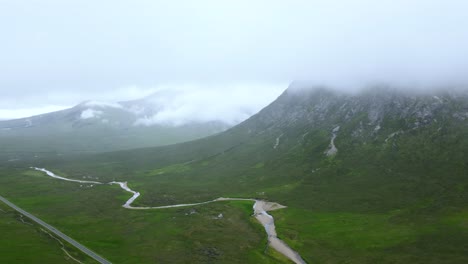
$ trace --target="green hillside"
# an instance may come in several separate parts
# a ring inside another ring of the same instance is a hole
[[[204,201],[222,196],[266,199],[284,204],[289,208],[271,212],[275,219],[279,236],[310,263],[466,263],[468,259],[468,161],[468,96],[464,91],[409,93],[384,87],[347,94],[323,88],[306,89],[294,84],[274,102],[256,115],[226,132],[195,141],[170,146],[88,155],[7,164],[0,178],[0,193],[19,205],[69,232],[71,236],[117,263],[188,262],[239,263],[286,262],[277,252],[265,251],[266,240],[261,226],[251,217],[251,204],[244,202],[230,202],[197,207],[195,216],[184,215],[191,209],[172,209],[165,211],[129,211],[119,207],[130,197],[114,186],[81,187],[75,183],[62,182],[28,170],[28,166],[42,166],[63,176],[78,179],[90,177],[101,181],[122,180],[143,194],[134,204],[151,206]],[[220,212],[228,216],[225,221],[213,222],[212,216]],[[96,233],[82,232],[86,228],[92,228]]]

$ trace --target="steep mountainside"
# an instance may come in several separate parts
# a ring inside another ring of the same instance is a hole
[[[297,156],[310,165],[310,161],[318,162],[343,157],[351,152],[374,147],[374,151],[385,152],[399,151],[400,141],[410,138],[418,138],[422,140],[430,135],[436,140],[458,139],[458,144],[446,145],[447,148],[463,149],[460,144],[465,143],[463,138],[468,120],[468,93],[463,91],[406,93],[401,90],[379,87],[354,94],[344,93],[324,88],[305,88],[292,86],[270,105],[244,122],[220,134],[194,141],[164,147],[125,151],[98,156],[102,159],[118,159],[136,154],[140,154],[129,160],[129,164],[136,162],[142,164],[159,161],[163,164],[178,161],[183,162],[203,159],[210,156],[243,155],[253,161],[251,155],[243,154],[259,152],[258,156],[266,160],[272,157],[286,156],[298,152]],[[418,147],[412,151],[421,151]],[[440,144],[438,148],[445,147]],[[334,147],[334,151],[328,151]]]
[[[79,178],[92,176],[108,180],[120,180],[132,182],[143,195],[136,203],[140,205],[162,205],[183,202],[203,201],[222,196],[233,197],[254,197],[271,200],[287,205],[287,209],[273,212],[281,238],[299,252],[307,262],[317,263],[465,263],[468,259],[468,231],[467,226],[468,196],[468,94],[464,91],[405,92],[387,87],[378,87],[351,94],[323,88],[309,88],[293,85],[273,103],[246,121],[222,133],[195,141],[168,146],[76,157],[72,160],[60,159],[30,163],[61,171],[72,177]]]

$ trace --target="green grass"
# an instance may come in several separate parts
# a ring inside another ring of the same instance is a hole
[[[14,203],[45,221],[115,263],[188,263],[208,263],[212,262],[243,263],[278,263],[278,257],[273,254],[265,254],[266,236],[262,227],[252,216],[252,202],[233,201],[216,203],[190,208],[180,208],[142,211],[125,209],[120,206],[131,196],[116,186],[100,185],[85,188],[76,183],[60,181],[30,170],[3,171],[0,180],[0,192]],[[221,219],[216,219],[221,212],[225,216]],[[192,209],[197,211],[190,215]]]
[[[121,180],[128,181],[130,187],[142,193],[135,205],[152,206],[191,202],[201,202],[222,196],[263,198],[287,205],[287,209],[272,212],[277,220],[279,236],[301,254],[306,261],[313,263],[408,263],[462,263],[468,258],[464,250],[468,237],[460,211],[466,201],[464,197],[466,182],[462,156],[450,159],[443,158],[448,148],[456,152],[463,152],[462,146],[454,150],[452,138],[438,137],[431,147],[418,141],[428,136],[424,134],[405,135],[398,139],[398,155],[390,148],[379,141],[364,145],[356,145],[351,141],[338,138],[339,154],[333,158],[317,157],[317,152],[326,148],[328,139],[323,137],[323,132],[308,134],[314,139],[299,147],[293,142],[284,142],[274,154],[270,151],[273,138],[245,144],[222,155],[213,155],[196,160],[189,156],[183,161],[178,156],[160,163],[151,160],[145,161],[138,150],[121,157],[141,155],[144,160],[137,163],[118,158],[114,152],[90,161],[85,158],[69,162],[49,162],[46,167],[63,176],[78,179],[90,174],[102,181]],[[250,219],[251,205],[242,210],[231,205],[222,210],[237,215],[237,224],[222,225],[209,218],[218,215],[221,204],[212,204],[195,208],[199,213],[181,221],[188,209],[173,209],[165,211],[129,211],[119,207],[131,196],[115,186],[96,186],[92,188],[80,188],[78,184],[55,180],[35,172],[19,170],[14,179],[4,178],[0,188],[16,197],[16,202],[51,220],[96,250],[102,250],[104,256],[112,256],[117,263],[143,262],[160,261],[182,262],[188,259],[205,262],[211,257],[213,261],[261,263],[271,261],[285,261],[271,250],[263,252],[266,243],[263,228]],[[235,236],[253,240],[240,241]],[[155,154],[152,159],[156,160],[160,157]],[[135,248],[145,248],[142,253]]]
[[[185,164],[175,164],[158,169],[153,170],[147,173],[148,176],[154,176],[167,173],[179,173],[186,172],[190,170],[190,166],[184,163]]]
[[[39,226],[24,216],[22,222],[20,214],[1,202],[0,204],[0,232],[2,235],[2,239],[0,239],[0,263],[7,263],[78,263],[72,259],[61,249],[62,245],[55,239],[51,237]],[[65,250],[74,258],[84,263],[94,263],[96,262],[66,242],[62,241],[65,246]]]
[[[143,195],[135,202],[136,206],[153,206],[207,201],[221,196],[228,197],[260,198],[281,203],[289,208],[272,212],[276,219],[279,235],[309,263],[468,263],[467,205],[468,201],[468,125],[453,118],[450,107],[443,108],[432,116],[437,121],[412,130],[416,118],[400,119],[395,105],[381,122],[382,129],[376,134],[365,109],[352,115],[338,112],[346,102],[341,97],[331,102],[325,119],[317,115],[314,107],[333,95],[324,92],[323,97],[299,98],[281,97],[272,107],[274,115],[268,109],[244,123],[224,133],[196,141],[164,147],[114,152],[97,155],[82,155],[47,160],[41,159],[19,163],[6,163],[0,171],[0,193],[19,205],[57,226],[81,242],[117,263],[192,262],[253,263],[286,262],[284,258],[270,249],[265,250],[266,240],[264,230],[251,216],[251,203],[234,202],[216,203],[195,207],[197,214],[189,214],[192,208],[146,211],[130,211],[120,206],[131,196],[116,186],[101,185],[92,187],[57,180],[26,170],[27,165],[42,166],[63,176],[78,179],[90,176],[104,182],[115,180],[128,181],[129,186]],[[325,157],[324,152],[330,143],[331,131],[339,123],[341,127],[335,142],[339,152],[333,157]],[[406,132],[385,141],[391,133],[402,130]],[[279,135],[283,135],[277,148],[273,148]],[[213,218],[220,213],[226,216],[221,220]],[[306,116],[294,115],[306,111]]]
[[[224,196],[268,199],[289,206],[285,209],[273,212],[277,220],[278,234],[310,263],[464,263],[467,259],[466,251],[468,236],[463,222],[466,184],[464,156],[450,153],[466,153],[465,142],[455,146],[453,134],[463,130],[454,126],[449,134],[436,137],[429,144],[425,141],[434,131],[401,135],[392,146],[383,145],[383,140],[365,144],[356,144],[352,138],[337,138],[338,154],[331,159],[323,156],[329,140],[323,131],[312,132],[302,141],[286,141],[287,133],[276,152],[271,151],[275,137],[244,143],[218,155],[201,156],[194,160],[196,149],[184,148],[182,157],[174,154],[182,151],[177,145],[160,149],[161,153],[151,149],[101,155],[93,158],[81,157],[71,161],[47,161],[44,166],[60,175],[77,179],[87,176],[97,177],[101,181],[121,180],[129,182],[129,186],[143,194],[134,205],[152,206],[191,202],[200,202]],[[10,194],[14,202],[49,220],[80,241],[118,263],[147,262],[183,262],[191,258],[201,263],[209,261],[262,263],[285,260],[270,250],[263,252],[266,243],[263,229],[251,217],[251,203],[244,208],[235,207],[236,203],[214,204],[196,207],[198,214],[185,216],[189,209],[172,209],[165,211],[131,211],[120,207],[131,195],[114,186],[79,187],[79,184],[65,182],[21,169],[0,178],[0,191]],[[228,223],[211,219],[221,211],[237,220]]]
[[[467,237],[468,231],[463,225],[466,221],[465,215],[457,213],[450,216],[442,215],[416,222],[403,222],[395,220],[398,212],[383,214],[329,213],[313,212],[289,208],[289,210],[279,210],[270,213],[275,217],[277,230],[281,238],[294,248],[303,253],[303,257],[314,263],[339,263],[346,259],[346,263],[464,263],[468,260],[468,256],[464,255],[464,250],[468,245]]]

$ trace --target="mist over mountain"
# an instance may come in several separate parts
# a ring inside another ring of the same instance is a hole
[[[278,232],[307,262],[394,263],[464,263],[468,258],[465,250],[468,244],[465,221],[468,179],[468,170],[468,94],[465,89],[425,89],[419,92],[386,85],[381,85],[353,92],[295,82],[269,105],[243,122],[225,131],[212,136],[184,143],[153,148],[127,150],[80,157],[36,161],[40,166],[56,168],[78,178],[87,173],[104,180],[126,180],[129,172],[143,194],[139,201],[142,206],[186,203],[211,200],[215,197],[250,197],[287,204],[288,209],[271,212],[278,224]],[[191,250],[189,254],[177,257],[182,261],[199,258],[217,260],[221,257],[198,250]],[[216,249],[232,255],[229,247],[218,243]],[[164,253],[171,248],[163,245],[155,251]],[[189,218],[185,215],[173,215],[188,221],[199,218]],[[211,242],[202,242],[202,248],[211,247]],[[196,208],[198,214],[204,218],[202,209]],[[189,248],[195,249],[201,246],[189,244]],[[237,260],[245,257],[230,255]]]
[[[291,80],[310,79],[317,83],[348,89],[379,81],[426,87],[436,84],[467,83],[466,71],[468,60],[468,34],[463,25],[467,24],[466,10],[468,3],[458,0],[413,0],[386,0],[377,2],[369,0],[339,1],[300,0],[289,3],[260,0],[255,2],[243,0],[228,3],[211,0],[195,1],[182,0],[169,4],[158,1],[145,1],[137,3],[126,3],[81,1],[76,3],[58,4],[55,0],[26,4],[20,2],[0,3],[0,26],[8,41],[0,43],[2,58],[0,62],[2,95],[0,99],[0,114],[4,111],[35,109],[50,106],[70,106],[87,99],[110,101],[114,102],[139,98],[159,88],[175,89],[183,84],[194,93],[210,87],[217,92],[216,100],[226,104],[268,96],[270,102],[279,94],[269,97],[270,90],[280,86],[280,92]],[[252,95],[233,98],[231,90],[246,90]],[[149,118],[145,122],[159,122],[165,118]],[[166,117],[178,116],[187,109],[176,113],[169,113]]]
[[[134,113],[138,117],[134,125],[152,125],[156,124],[178,126],[189,123],[206,122],[216,121],[232,125],[238,124],[257,112],[277,96],[280,93],[274,89],[260,98],[251,98],[249,90],[244,89],[228,91],[210,90],[193,90],[182,87],[157,91],[144,98],[120,103],[125,108]]]
[[[0,263],[181,263],[274,264],[278,263],[375,264],[468,264],[468,0],[352,0],[228,1],[210,0],[140,1],[82,0],[0,1],[0,229]]]
[[[198,105],[199,109],[192,109],[191,116],[184,114],[178,118],[173,116],[168,119],[167,114],[177,113],[186,106],[185,102],[180,102],[179,98],[184,94],[168,90],[152,94],[141,99],[114,103],[95,101],[86,101],[68,109],[20,119],[0,121],[0,144],[2,148],[2,154],[14,159],[18,156],[41,156],[36,153],[55,153],[62,155],[67,153],[98,152],[132,148],[166,145],[190,140],[214,134],[223,131],[241,120],[233,119],[228,122],[207,106]],[[243,113],[246,119],[250,113]]]
[[[238,107],[236,111],[234,105],[227,105],[223,102],[207,104],[206,94],[201,93],[198,97],[185,91],[172,89],[159,91],[140,99],[113,103],[98,101],[86,101],[66,110],[25,118],[0,122],[0,139],[3,143],[3,151],[7,153],[37,151],[44,152],[94,152],[172,144],[211,135],[227,129],[254,114],[251,107]],[[411,124],[405,124],[406,129],[412,129],[448,118],[448,114],[461,120],[467,115],[462,108],[441,114],[440,106],[463,101],[467,94],[465,86],[438,86],[430,87],[387,84],[374,84],[356,88],[347,88],[318,85],[310,81],[294,81],[289,87],[274,103],[250,119],[262,118],[255,123],[255,127],[269,122],[267,116],[284,116],[269,129],[282,124],[319,127],[326,123],[331,127],[335,123],[339,123],[338,116],[350,119],[353,113],[367,112],[368,120],[361,120],[352,135],[361,133],[376,136],[379,130],[384,129],[384,121],[390,119],[413,120]],[[309,104],[314,102],[320,98],[320,104],[315,106],[315,111],[311,111]],[[294,103],[281,106],[284,101],[293,100],[284,98],[294,98]],[[334,109],[342,109],[333,115],[328,114]],[[400,129],[391,133],[400,133]],[[238,127],[245,127],[244,122]],[[264,114],[267,108],[269,115]],[[443,115],[438,119],[433,117]]]

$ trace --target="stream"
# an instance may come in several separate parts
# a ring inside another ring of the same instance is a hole
[[[254,199],[244,198],[228,198],[222,197],[212,200],[204,202],[172,205],[149,207],[135,207],[131,205],[140,195],[140,193],[129,188],[126,182],[120,182],[114,181],[107,183],[105,183],[94,181],[76,180],[62,177],[44,168],[30,167],[32,169],[46,173],[49,176],[58,179],[73,182],[91,184],[101,184],[118,185],[125,191],[132,193],[132,197],[126,201],[123,207],[127,209],[145,210],[152,209],[161,209],[194,206],[223,201],[251,201],[255,202],[253,206],[254,216],[264,227],[268,237],[268,242],[270,246],[294,262],[300,264],[304,264],[306,263],[297,252],[292,249],[283,241],[277,237],[276,229],[273,217],[266,212],[281,209],[287,207],[277,203]]]

